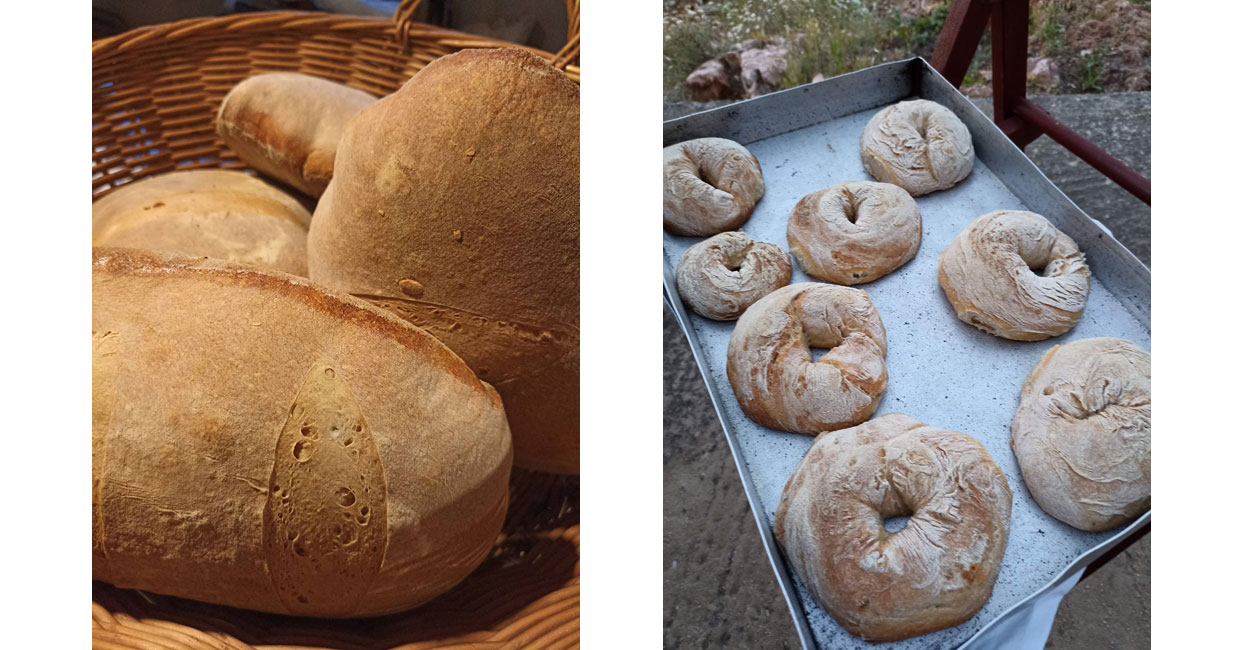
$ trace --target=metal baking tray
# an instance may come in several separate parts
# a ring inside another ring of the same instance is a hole
[[[923,218],[923,239],[916,258],[888,276],[858,287],[869,293],[887,329],[889,385],[876,415],[900,411],[931,425],[964,432],[980,440],[1006,474],[1013,493],[1010,537],[993,595],[975,617],[958,626],[891,645],[902,648],[954,648],[966,643],[985,646],[981,637],[1005,626],[997,624],[1027,610],[1054,586],[1071,579],[1089,562],[1147,522],[1149,514],[1119,532],[1085,533],[1058,522],[1038,508],[1023,483],[1009,441],[1009,424],[1018,404],[1021,382],[1042,354],[1052,346],[1082,338],[1114,335],[1150,349],[1150,271],[1100,224],[1081,212],[986,116],[919,57],[878,66],[663,123],[665,146],[706,135],[728,138],[746,145],[761,163],[767,190],[743,230],[755,238],[787,249],[786,222],[796,202],[806,194],[846,180],[870,180],[860,161],[859,140],[863,127],[881,108],[907,98],[922,97],[949,107],[962,119],[972,135],[976,158],[972,174],[954,188],[916,199]],[[938,257],[951,240],[976,217],[997,209],[1027,209],[1043,215],[1082,247],[1094,277],[1082,321],[1067,334],[1040,342],[1012,342],[982,332],[958,320],[937,283]],[[684,331],[719,416],[767,552],[805,648],[865,648],[871,645],[843,630],[815,601],[789,568],[772,537],[774,513],[787,477],[812,443],[812,437],[772,430],[755,424],[742,413],[726,376],[726,348],[735,322],[715,322],[687,312],[675,288],[674,270],[685,250],[701,238],[671,236],[664,231],[664,297]],[[794,264],[793,283],[812,281]]]

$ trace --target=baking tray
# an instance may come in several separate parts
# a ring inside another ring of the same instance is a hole
[[[1082,338],[1114,335],[1150,349],[1150,271],[1100,224],[1084,214],[980,111],[921,58],[886,64],[663,123],[665,146],[697,137],[725,137],[745,144],[761,163],[767,192],[742,230],[755,238],[787,249],[786,224],[794,205],[802,196],[846,180],[871,180],[860,163],[859,140],[863,127],[882,107],[917,96],[948,106],[962,119],[972,135],[976,158],[972,174],[954,188],[916,199],[923,218],[923,239],[915,259],[875,282],[857,286],[869,293],[884,322],[888,338],[889,386],[875,416],[900,411],[931,425],[963,432],[979,439],[1006,474],[1013,493],[1010,538],[993,595],[976,616],[959,626],[889,645],[902,648],[950,648],[979,645],[1005,620],[1028,608],[1053,587],[1075,578],[1083,566],[1148,522],[1149,514],[1119,532],[1085,533],[1057,521],[1038,508],[1023,483],[1009,443],[1009,424],[1018,404],[1021,382],[1042,354],[1052,346]],[[1068,333],[1042,342],[1012,342],[981,332],[958,319],[937,283],[938,257],[951,240],[974,218],[1000,208],[1036,211],[1074,239],[1085,253],[1093,276],[1087,307],[1079,324]],[[672,236],[664,231],[664,297],[684,331],[718,413],[767,552],[805,648],[864,648],[872,646],[840,628],[813,599],[788,567],[772,536],[774,513],[787,478],[814,438],[761,427],[742,414],[726,376],[726,348],[735,322],[715,322],[687,312],[675,288],[674,270],[685,250],[702,239]],[[792,283],[812,281],[794,264]]]

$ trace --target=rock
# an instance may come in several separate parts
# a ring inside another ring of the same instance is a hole
[[[1029,57],[1027,64],[1027,81],[1028,85],[1040,90],[1049,90],[1058,87],[1060,81],[1058,65],[1048,57]]]
[[[766,47],[744,50],[741,54],[741,76],[746,98],[752,98],[778,90],[782,88],[784,73],[787,67],[787,48],[780,45],[767,45]]]
[[[811,78],[811,83],[816,83],[824,80],[827,78],[821,73],[817,73]]]
[[[738,99],[744,96],[744,86],[741,79],[742,63],[741,56],[733,51],[719,57],[709,60],[702,64],[686,78],[686,90],[689,100],[700,102],[728,99]]]

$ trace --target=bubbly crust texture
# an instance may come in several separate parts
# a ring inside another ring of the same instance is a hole
[[[677,268],[677,287],[682,298],[696,313],[715,320],[734,320],[760,298],[790,282],[792,269],[789,255],[777,246],[763,242],[755,242],[745,233],[736,231],[718,234],[695,245],[686,250]]]
[[[958,432],[934,428],[902,414],[888,414],[852,428],[820,435],[789,478],[776,513],[774,533],[785,555],[818,602],[847,631],[869,641],[896,641],[957,625],[971,618],[989,599],[1000,568],[1008,536],[1012,496],[1005,476],[978,440]],[[893,533],[884,528],[884,518],[909,516],[905,527]]]
[[[1038,505],[1051,516],[1084,531],[1102,531],[1128,524],[1149,509],[1151,489],[1151,359],[1148,352],[1123,339],[1091,337],[1050,348],[1032,370],[1022,385],[1021,402],[1011,424],[1011,444],[1027,487]]]
[[[565,74],[538,57],[518,49],[468,49],[438,59],[417,73],[400,90],[361,112],[346,129],[337,154],[335,176],[316,209],[308,241],[310,279],[369,300],[425,330],[445,343],[502,395],[514,439],[516,464],[528,469],[577,474],[579,450],[579,88]]]
[[[854,285],[873,281],[893,271],[913,258],[920,246],[922,230],[920,210],[908,192],[896,185],[871,182],[845,182],[805,196],[796,205],[789,219],[787,233],[790,249],[802,269],[814,278],[842,285]]]
[[[1011,340],[1036,341],[1062,334],[1078,324],[1087,302],[1091,275],[1083,254],[1075,242],[1040,215],[1023,211],[997,211],[979,217],[955,238],[941,255],[938,273],[939,283],[960,319],[986,332]]]
[[[452,588],[489,555],[506,514],[512,449],[499,394],[476,377],[457,356],[428,334],[361,300],[334,293],[295,276],[211,260],[171,257],[130,249],[94,249],[93,260],[92,577],[115,585],[278,614],[330,617],[370,616],[415,607]]]
[[[738,321],[728,344],[726,372],[743,412],[757,423],[775,429],[809,435],[853,426],[869,418],[877,408],[887,383],[885,330],[878,313],[864,290],[818,283],[798,283],[773,291],[747,309]],[[818,362],[813,361],[811,347],[831,348]]]
[[[861,158],[866,171],[878,181],[898,185],[915,197],[950,188],[968,176],[972,169],[974,158],[971,136],[964,124],[950,109],[931,101],[919,99],[901,102],[883,109],[870,120],[861,135]]]
[[[321,196],[332,177],[337,147],[347,123],[362,110],[376,102],[376,98],[366,92],[324,79],[299,73],[278,72],[256,75],[241,82],[226,95],[217,114],[216,130],[227,146],[249,165],[314,197]]]
[[[664,227],[671,234],[685,236],[709,236],[736,229],[745,223],[764,193],[764,183],[759,162],[744,146],[728,139],[709,137],[686,141],[665,148],[663,152],[664,202]]]
[[[210,257],[232,262],[249,264],[303,276],[307,275],[306,240],[311,214],[293,197],[243,172],[226,170],[189,170],[153,176],[124,185],[94,203],[92,209],[92,244],[96,246],[137,248],[181,255]]]

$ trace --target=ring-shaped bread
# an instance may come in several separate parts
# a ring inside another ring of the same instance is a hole
[[[941,254],[938,275],[939,283],[960,319],[986,332],[1011,340],[1036,341],[1065,333],[1079,322],[1087,301],[1090,284],[1090,272],[1083,254],[1072,239],[1058,230],[1046,218],[1031,212],[1001,210],[981,216],[964,229]]]
[[[1020,404],[1011,424],[1011,444],[1030,494],[1043,510],[1060,521],[1086,531],[1104,531],[1129,523],[1149,509],[1151,489],[1151,358],[1149,353],[1128,341],[1116,338],[1090,338],[1052,347],[1033,368],[1023,383]]]
[[[810,435],[851,426],[868,419],[877,407],[887,384],[885,328],[868,295],[860,289],[820,283],[798,283],[776,290],[749,307],[736,323],[727,350],[727,374],[743,412],[757,423],[774,429]],[[811,348],[831,348],[818,361],[814,361]]]
[[[696,313],[715,320],[735,320],[751,305],[762,297],[790,282],[792,269],[789,255],[777,246],[763,242],[756,242],[744,232],[734,231],[718,234],[696,244],[685,251],[677,268],[676,278],[678,290],[683,301]]]
[[[728,139],[709,137],[686,141],[665,148],[663,152],[664,198],[664,227],[670,234],[685,236],[708,236],[737,229],[747,221],[764,192],[764,183],[759,162],[744,146]]]
[[[866,171],[877,180],[901,186],[914,197],[950,188],[968,176],[973,166],[974,152],[970,133],[961,120],[949,109],[932,101],[919,99],[901,102],[883,109],[868,122],[861,135],[861,158]]]
[[[914,257],[920,245],[922,232],[921,214],[914,200],[903,188],[887,183],[860,181],[841,183],[805,196],[795,206],[787,224],[787,237],[792,254],[801,268],[812,277],[837,284],[854,285],[873,281],[893,271]]]
[[[895,641],[957,625],[971,618],[990,598],[1007,543],[1012,496],[1005,475],[978,441],[962,433],[930,427],[903,414],[888,414],[852,428],[820,435],[789,478],[776,513],[774,533],[789,562],[818,602],[846,630],[869,641]],[[905,527],[890,533],[883,520],[907,515]]]

